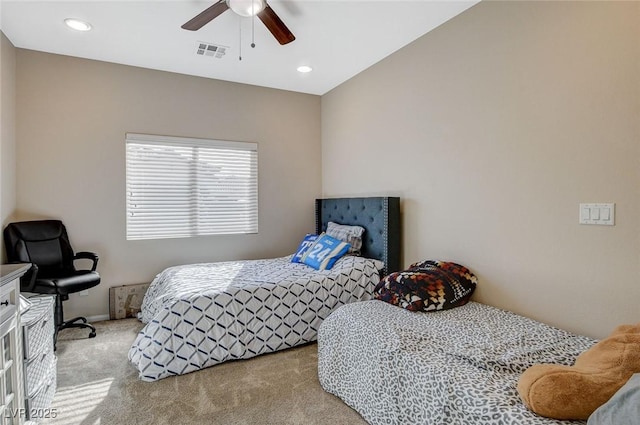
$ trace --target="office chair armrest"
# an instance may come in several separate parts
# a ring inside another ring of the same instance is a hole
[[[36,279],[39,269],[37,265],[32,263],[28,263],[32,266],[20,277],[20,290],[23,292],[30,292],[35,285]],[[26,264],[20,261],[11,261],[7,264]]]
[[[88,259],[93,261],[93,265],[92,266],[91,271],[95,271],[97,267],[98,259],[98,255],[92,252],[89,252],[84,251],[80,252],[76,252],[74,258],[74,260],[79,259]]]
[[[39,268],[36,264],[31,263],[31,267],[24,274],[20,279],[20,287],[21,292],[31,292],[34,288]]]

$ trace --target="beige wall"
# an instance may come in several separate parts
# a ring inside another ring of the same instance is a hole
[[[403,197],[404,264],[423,259],[447,259],[467,265],[479,275],[480,285],[474,299],[522,313],[548,323],[591,336],[603,337],[618,323],[640,321],[640,65],[640,2],[482,2],[322,97],[322,128],[323,194],[332,195],[391,193]],[[615,227],[578,225],[579,202],[616,202],[616,223]]]
[[[3,228],[11,219],[16,206],[16,142],[15,115],[16,49],[1,31],[0,33],[0,142],[0,224]],[[3,242],[0,249],[0,263],[6,263],[6,255]]]
[[[425,258],[449,259],[470,266],[482,280],[475,299],[515,311],[587,335],[603,337],[615,324],[640,320],[636,303],[640,296],[640,56],[640,2],[483,2],[322,97],[312,96],[21,50],[17,50],[2,36],[2,224],[18,205],[18,218],[61,218],[67,224],[75,250],[97,250],[104,282],[86,298],[75,296],[66,304],[67,316],[107,314],[108,286],[149,281],[166,266],[183,263],[281,255],[292,251],[301,234],[313,228],[313,199],[323,191],[327,196],[389,194],[403,196],[405,264]],[[124,135],[127,131],[260,142],[260,234],[133,242],[125,241],[124,190]],[[616,227],[577,225],[579,202],[616,202]],[[17,113],[10,101],[17,78]]]
[[[75,294],[65,306],[65,315],[99,315],[108,313],[108,287],[149,281],[166,266],[184,263],[278,256],[293,252],[301,236],[314,228],[314,199],[321,193],[320,97],[193,77],[17,49],[17,115],[18,145],[17,202],[19,219],[59,217],[67,226],[75,250],[93,250],[100,255],[99,271],[104,281],[84,299]],[[259,235],[218,236],[150,241],[127,241],[125,237],[125,132],[130,132],[259,142]]]

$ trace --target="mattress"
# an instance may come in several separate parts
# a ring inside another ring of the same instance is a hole
[[[273,259],[197,264],[172,267],[165,270],[156,277],[145,295],[141,309],[140,318],[146,325],[137,336],[129,352],[129,359],[139,371],[140,378],[145,381],[154,381],[168,376],[188,373],[232,359],[243,359],[291,347],[315,340],[320,323],[336,308],[351,302],[371,299],[373,289],[379,280],[378,270],[384,266],[380,261],[351,256],[342,257],[330,270],[317,271],[303,264],[291,263],[289,256]]]
[[[592,339],[570,333],[500,309],[473,302],[459,308],[433,313],[410,312],[395,306],[376,300],[342,306],[324,321],[318,334],[319,377],[322,387],[356,410],[371,424],[424,424],[473,425],[580,424],[580,421],[558,421],[541,417],[528,410],[517,395],[516,384],[521,373],[535,363],[573,364],[577,356],[595,343]]]

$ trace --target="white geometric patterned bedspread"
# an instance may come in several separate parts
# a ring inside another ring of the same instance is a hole
[[[166,269],[155,278],[144,297],[140,318],[146,325],[138,335],[129,352],[129,360],[137,367],[141,380],[154,381],[172,375],[184,374],[220,363],[230,359],[242,359],[295,346],[316,339],[320,323],[336,308],[346,303],[371,299],[373,289],[379,280],[378,267],[382,267],[382,262],[347,255],[338,261],[331,270],[317,271],[308,266],[291,262],[290,256],[274,259],[211,263],[177,266]]]
[[[319,379],[324,389],[337,396],[357,411],[372,425],[385,424],[481,425],[576,424],[585,423],[578,421],[558,421],[541,417],[528,410],[517,395],[516,386],[521,373],[534,363],[554,363],[572,365],[579,354],[593,345],[594,340],[563,331],[503,310],[472,302],[464,306],[440,312],[420,313],[408,311],[381,301],[369,301],[340,307],[324,321],[318,333]]]

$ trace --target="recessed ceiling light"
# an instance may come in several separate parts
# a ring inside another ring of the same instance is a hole
[[[303,66],[299,66],[297,69],[298,72],[304,73],[308,73],[312,71],[312,69],[310,66],[304,65]]]
[[[72,18],[68,18],[64,20],[64,21],[67,26],[75,30],[80,31],[87,31],[91,30],[92,26],[88,23],[84,21],[78,19]]]

